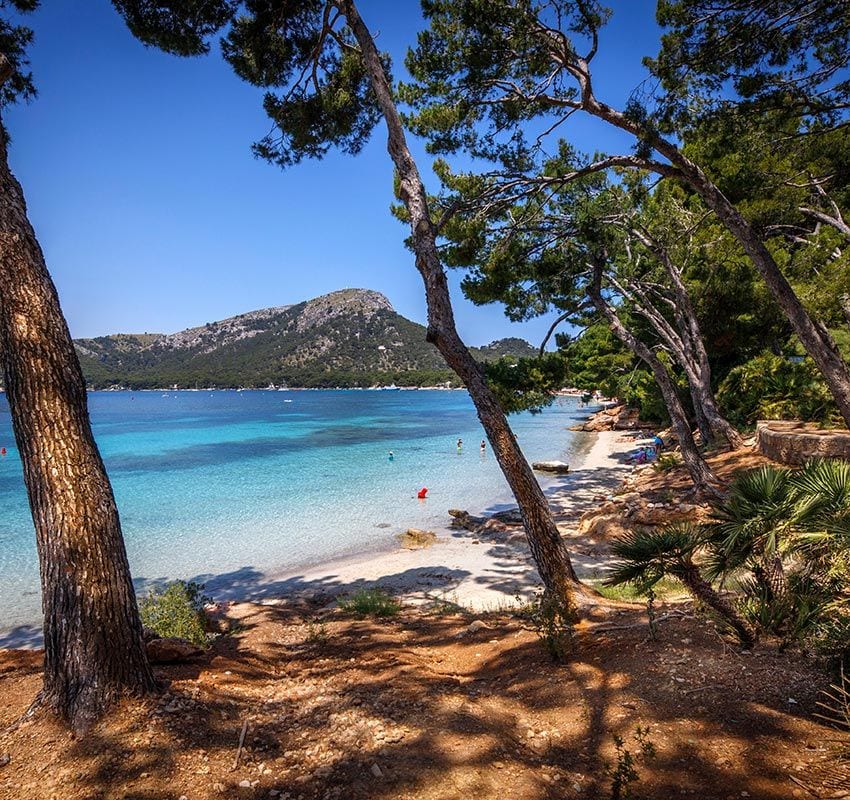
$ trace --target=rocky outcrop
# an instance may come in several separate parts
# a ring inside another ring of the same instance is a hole
[[[402,548],[411,550],[418,549],[423,549],[432,545],[437,539],[436,534],[432,531],[412,528],[397,536]]]
[[[360,314],[367,322],[380,311],[394,312],[392,305],[384,295],[376,291],[364,289],[344,289],[307,301],[297,318],[296,327],[297,332],[303,332],[324,324],[338,317],[347,317]]]
[[[470,515],[466,510],[451,509],[447,512],[452,518],[451,527],[467,530],[483,538],[494,541],[503,542],[514,537],[524,537],[521,517],[516,509],[499,512],[489,517]]]
[[[638,410],[624,405],[620,405],[603,409],[590,416],[587,421],[570,429],[576,431],[595,432],[615,430],[635,430],[650,427],[640,422]]]
[[[758,422],[756,442],[758,451],[772,460],[789,465],[800,465],[813,458],[840,459],[850,462],[850,431],[843,429],[823,430],[812,424],[793,421],[772,420]]]
[[[654,502],[646,499],[637,492],[628,492],[617,496],[602,505],[583,514],[579,521],[578,533],[589,537],[608,540],[620,537],[631,529],[649,527],[661,527],[678,522],[687,521],[697,521],[708,514],[708,507],[680,502]]]

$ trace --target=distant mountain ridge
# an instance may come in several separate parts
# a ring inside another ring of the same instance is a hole
[[[120,334],[74,341],[88,385],[98,389],[117,385],[135,389],[176,386],[180,388],[294,386],[304,387],[367,386],[377,384],[430,385],[457,380],[434,346],[425,341],[425,328],[398,314],[384,294],[366,289],[343,289],[299,304],[261,309],[171,334]],[[522,339],[508,338],[471,351],[482,362],[508,355],[517,357],[533,355],[536,350]]]

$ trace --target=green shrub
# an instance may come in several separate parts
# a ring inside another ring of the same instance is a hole
[[[308,622],[306,641],[308,644],[317,645],[325,645],[330,639],[325,623],[321,621],[317,623],[313,622]]]
[[[816,653],[850,671],[850,601],[838,601],[831,606],[827,608],[815,625],[811,634],[810,641]]]
[[[534,594],[531,600],[519,610],[518,615],[526,619],[534,629],[541,642],[555,661],[566,661],[572,649],[572,639],[577,618],[575,610],[565,603],[563,599],[545,591],[541,590]]]
[[[832,398],[814,363],[808,358],[798,362],[769,353],[765,353],[731,370],[718,388],[717,399],[720,406],[732,423],[739,426],[753,426],[758,419],[798,419],[823,423],[834,421],[837,412]]]
[[[682,460],[678,453],[671,452],[660,454],[657,460],[653,463],[653,467],[656,472],[667,472],[681,465],[682,464]]]
[[[353,613],[361,617],[371,616],[380,617],[386,617],[393,616],[401,610],[402,606],[396,599],[383,590],[376,588],[372,589],[361,589],[351,596],[338,598],[339,607],[346,612]]]
[[[207,645],[206,619],[203,606],[212,599],[203,594],[204,585],[193,582],[175,581],[168,584],[163,590],[153,591],[140,602],[140,612],[143,625],[154,631],[160,636],[181,638],[200,646]]]

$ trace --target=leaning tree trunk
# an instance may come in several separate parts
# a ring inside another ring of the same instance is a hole
[[[679,268],[666,248],[649,234],[635,229],[634,234],[660,261],[670,281],[674,300],[673,311],[679,333],[679,343],[670,343],[674,347],[678,344],[681,351],[679,360],[686,374],[698,424],[705,442],[713,441],[726,442],[735,450],[743,445],[743,437],[719,411],[711,384],[711,368],[700,325],[688,291]]]
[[[684,285],[674,280],[674,288],[677,304],[676,314],[682,333],[685,350],[684,367],[695,403],[704,419],[709,431],[710,439],[721,442],[726,441],[731,448],[736,449],[743,445],[743,438],[737,430],[719,411],[711,384],[711,369],[700,326]]]
[[[707,445],[713,442],[714,438],[708,418],[705,414],[701,402],[701,398],[696,388],[691,381],[687,368],[684,369],[688,380],[688,388],[694,412],[696,426],[700,434],[703,444]]]
[[[672,162],[679,167],[694,189],[739,242],[766,283],[773,297],[785,313],[802,344],[821,372],[834,398],[845,424],[850,428],[850,368],[840,353],[833,339],[824,326],[812,319],[764,244],[741,214],[722,193],[698,168],[679,154],[679,158]]]
[[[756,636],[752,629],[730,604],[700,575],[699,571],[695,565],[691,564],[681,571],[679,577],[694,597],[717,613],[734,631],[742,645],[749,648],[755,643]]]
[[[358,44],[388,131],[388,149],[399,177],[401,197],[409,213],[416,266],[424,281],[428,313],[427,339],[434,344],[468,389],[495,455],[519,506],[531,552],[547,591],[571,608],[578,581],[545,497],[524,456],[497,400],[487,383],[483,370],[470,354],[456,330],[447,282],[436,245],[436,233],[429,211],[426,192],[414,160],[407,145],[403,125],[374,41],[352,0],[340,0],[338,5],[345,15]]]
[[[36,703],[55,712],[79,731],[86,729],[120,694],[144,694],[156,688],[146,655],[140,621],[114,496],[90,427],[83,376],[56,293],[26,211],[22,188],[9,169],[5,133],[0,133],[0,339],[5,385],[35,528],[40,567],[45,648],[43,687]]]
[[[622,322],[614,310],[603,298],[601,288],[601,269],[598,265],[594,267],[594,276],[587,288],[590,298],[599,313],[607,320],[612,331],[623,344],[649,367],[661,392],[675,432],[679,441],[684,462],[698,491],[716,495],[716,479],[708,465],[702,457],[694,441],[691,429],[674,384],[666,367],[649,347],[634,336]]]
[[[698,418],[702,418],[708,431],[708,438],[703,434],[705,441],[726,442],[734,449],[743,446],[743,437],[719,411],[710,382],[710,371],[699,362],[695,362],[693,358],[686,356],[683,365]]]

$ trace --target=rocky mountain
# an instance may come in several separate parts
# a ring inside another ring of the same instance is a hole
[[[342,386],[367,386],[376,384],[425,385],[457,380],[434,347],[425,341],[425,328],[399,315],[381,293],[360,289],[345,289],[298,304],[259,310],[171,334],[121,334],[75,341],[87,382],[97,388],[119,385],[137,389],[177,385],[182,388],[285,385],[313,387]],[[512,338],[494,342],[473,352],[482,362],[506,355],[531,356],[535,350],[524,340]]]

